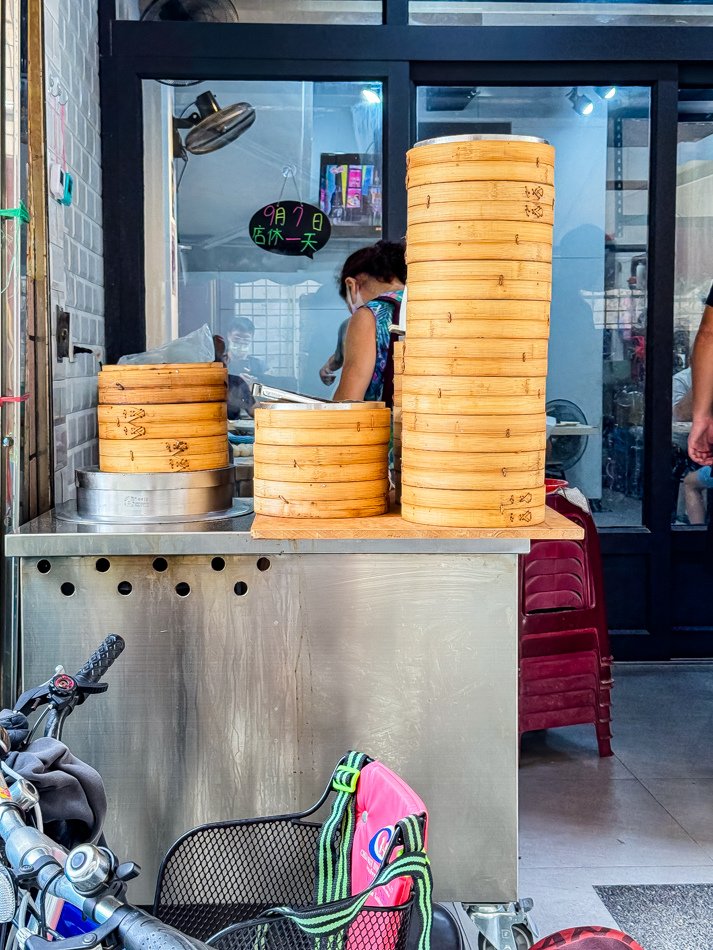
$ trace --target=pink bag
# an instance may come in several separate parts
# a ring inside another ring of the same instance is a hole
[[[427,815],[426,806],[420,798],[402,779],[380,762],[374,761],[366,765],[361,771],[357,787],[355,808],[356,826],[353,840],[351,870],[352,874],[351,891],[353,895],[358,894],[373,882],[393,837],[395,824],[410,815]],[[387,907],[397,906],[404,903],[410,898],[411,882],[409,878],[400,878],[376,890],[367,901],[367,905]],[[427,844],[427,817],[423,843]]]

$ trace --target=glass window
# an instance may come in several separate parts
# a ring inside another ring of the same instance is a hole
[[[647,0],[628,0],[622,3],[615,0],[573,0],[566,2],[560,0],[531,0],[525,3],[510,0],[410,0],[410,19],[412,23],[426,25],[464,25],[487,26],[527,25],[538,26],[607,25],[691,25],[708,26],[713,24],[712,0],[682,0],[660,3]]]
[[[338,331],[349,312],[337,291],[336,275],[349,253],[382,237],[382,85],[377,82],[207,82],[187,88],[144,82],[147,324],[148,346],[207,325],[225,342],[231,375],[251,377],[279,387],[328,398],[334,387],[322,381],[320,370],[337,349]],[[222,128],[234,128],[243,130],[237,138],[222,140]],[[216,107],[227,118],[211,126],[210,115]]]
[[[556,200],[553,261],[553,290],[547,395],[548,413],[559,421],[548,444],[547,473],[567,479],[591,500],[599,525],[640,525],[642,516],[646,302],[646,264],[648,225],[649,126],[650,96],[647,88],[576,87],[505,88],[499,87],[423,87],[418,90],[418,138],[425,139],[444,135],[478,133],[533,135],[547,139],[556,147]]]
[[[708,471],[695,465],[687,456],[687,440],[691,424],[691,381],[690,358],[693,345],[713,279],[713,229],[710,224],[713,219],[713,90],[691,90],[681,90],[679,106],[676,243],[674,317],[674,366],[672,412],[672,465],[673,487],[672,521],[678,524],[695,525],[708,521],[709,497]]]
[[[382,24],[382,0],[117,0],[117,18],[122,19],[158,21],[181,21],[189,20],[209,22],[332,24]]]

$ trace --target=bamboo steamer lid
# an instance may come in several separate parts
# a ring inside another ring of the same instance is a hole
[[[382,515],[388,512],[388,494],[381,499],[369,499],[355,500],[348,503],[341,501],[291,501],[280,498],[271,499],[262,497],[254,497],[254,509],[257,514],[287,518],[332,519],[343,519],[375,516]]]
[[[523,201],[552,208],[554,204],[555,191],[553,185],[525,182],[495,181],[463,181],[445,182],[440,179],[438,169],[434,169],[434,180],[430,183],[416,186],[408,185],[408,207],[446,202],[450,203],[483,201],[488,202],[514,202]]]
[[[355,425],[331,429],[309,429],[265,427],[256,428],[256,439],[262,445],[285,446],[334,446],[387,445],[390,438],[390,427],[373,427]]]
[[[409,313],[409,339],[416,341],[434,339],[446,339],[453,340],[476,339],[489,340],[499,338],[513,340],[549,339],[549,321],[505,320],[459,320],[415,319]]]
[[[410,340],[406,364],[407,372],[409,363],[412,358],[444,358],[489,359],[520,360],[525,374],[529,363],[534,360],[547,360],[548,344],[547,340],[467,339],[462,341],[438,340]]]
[[[467,244],[484,244],[488,243],[503,244],[552,244],[553,236],[552,225],[534,221],[519,223],[507,221],[483,221],[475,220],[425,224],[416,224],[409,222],[407,234],[407,244],[410,248],[413,244],[435,243],[441,246],[461,242]]]
[[[404,412],[402,416],[403,429],[407,429],[412,432],[467,434],[488,436],[496,440],[505,440],[518,435],[528,435],[546,432],[545,417],[540,413],[530,415],[517,415],[511,420],[498,416],[490,416],[479,414],[457,416],[441,414],[427,414]]]
[[[533,163],[537,168],[543,165],[554,166],[555,149],[543,139],[526,136],[487,134],[453,136],[430,139],[418,142],[407,153],[407,164],[409,169],[417,165],[439,164],[447,162],[477,162],[492,161]]]
[[[200,364],[186,364],[110,365],[102,368],[98,378],[99,404],[164,403],[197,403],[225,401],[227,394],[227,370],[223,363]]]
[[[289,427],[302,430],[308,428],[322,429],[329,428],[348,428],[356,426],[376,428],[387,427],[390,423],[390,410],[386,408],[384,403],[358,403],[342,404],[336,403],[324,408],[308,409],[298,404],[281,404],[268,408],[256,408],[255,413],[256,433],[270,427],[283,429]]]
[[[225,402],[152,406],[148,405],[104,405],[98,407],[98,417],[99,437],[104,439],[139,440],[155,438],[181,438],[217,435],[227,436],[227,407]]]
[[[480,453],[442,452],[420,449],[411,449],[404,456],[404,469],[434,469],[442,474],[462,472],[493,474],[504,472],[544,472],[545,451],[536,451],[516,453],[506,453],[494,451],[488,451]]]
[[[214,436],[181,439],[179,438],[147,439],[139,441],[115,440],[99,439],[99,447],[102,458],[116,458],[120,459],[130,457],[132,460],[175,457],[184,455],[188,457],[218,455],[227,450],[227,438],[225,434]]]
[[[508,279],[495,276],[491,277],[451,280],[446,288],[451,299],[474,299],[516,302],[522,300],[551,301],[551,282]],[[409,307],[413,298],[417,302],[441,300],[444,292],[444,280],[437,277],[437,262],[433,267],[432,280],[416,281],[409,281]]]
[[[406,181],[407,188],[430,184],[434,180],[442,182],[490,181],[523,182],[531,182],[535,184],[554,184],[554,170],[552,165],[544,164],[538,165],[530,161],[478,160],[480,161],[446,161],[438,163],[435,169],[431,163],[427,164],[409,163]]]
[[[388,457],[388,442],[378,445],[348,446],[297,446],[265,445],[257,441],[254,445],[255,477],[264,477],[258,471],[258,464],[263,463],[274,465],[284,465],[296,467],[307,466],[318,468],[321,466],[344,465],[367,463],[378,463]]]
[[[403,519],[413,523],[443,527],[480,528],[497,528],[524,527],[535,524],[541,524],[545,519],[545,505],[525,509],[497,511],[493,509],[480,511],[420,507],[402,502],[401,512]]]
[[[255,463],[255,478],[269,482],[293,482],[336,483],[369,482],[388,478],[388,456],[376,462],[326,465],[313,464],[293,465],[262,463]]]
[[[189,471],[200,471],[223,468],[229,464],[229,455],[227,446],[221,453],[208,456],[191,456],[183,455],[166,458],[152,458],[132,459],[130,455],[126,458],[122,459],[116,457],[106,458],[102,453],[102,447],[100,444],[100,467],[103,472],[120,473],[155,473]]]
[[[523,201],[464,201],[420,203],[410,202],[408,208],[408,218],[409,226],[434,222],[467,222],[474,221],[497,222],[538,222],[554,225],[554,207]]]
[[[525,364],[520,360],[493,359],[441,358],[432,359],[419,357],[410,357],[408,363],[408,376],[454,376],[463,377],[480,376],[521,377],[524,371],[536,377],[547,376],[547,360],[533,360]]]
[[[545,412],[545,394],[544,386],[542,392],[536,395],[516,396],[483,395],[475,396],[434,394],[430,395],[414,395],[403,393],[403,411],[414,413],[467,415],[506,416],[510,418],[517,415],[529,415]]]
[[[544,483],[544,470],[525,472],[504,468],[497,473],[487,472],[449,472],[445,474],[432,468],[425,469],[413,468],[406,461],[402,471],[402,487],[408,486],[448,490],[452,489],[459,490],[478,491],[539,489]]]
[[[254,479],[254,497],[275,498],[283,497],[290,500],[307,501],[319,500],[330,501],[342,501],[349,498],[354,500],[373,499],[381,499],[388,494],[389,487],[387,477],[370,481],[344,482],[302,482],[272,481],[261,479]]]
[[[451,508],[458,510],[474,510],[479,511],[491,509],[504,510],[515,510],[541,506],[545,504],[546,491],[544,484],[537,489],[509,490],[479,490],[473,491],[445,489],[419,488],[408,485],[402,486],[402,497],[404,502],[420,507]]]
[[[552,262],[552,242],[533,243],[529,242],[469,242],[455,241],[448,243],[407,243],[406,258],[409,266],[422,262],[427,263],[438,261],[477,261],[490,260]]]
[[[490,260],[478,261],[442,260],[425,263],[420,261],[409,266],[409,282],[420,283],[441,279],[445,281],[452,281],[478,279],[495,279],[502,282],[511,281],[527,281],[551,283],[552,267],[549,262],[529,261],[496,261]]]
[[[409,338],[411,340],[410,332],[411,320],[426,319],[443,320],[450,323],[471,320],[521,320],[545,322],[549,325],[550,303],[544,300],[527,300],[513,301],[470,298],[461,299],[443,295],[451,289],[442,287],[442,291],[439,297],[427,300],[413,299],[410,290],[408,304]]]
[[[469,453],[496,452],[519,452],[544,451],[546,447],[546,431],[544,425],[541,432],[510,435],[499,439],[490,434],[434,432],[426,433],[412,430],[405,426],[402,432],[402,446],[409,453],[412,449],[419,450],[457,452]]]

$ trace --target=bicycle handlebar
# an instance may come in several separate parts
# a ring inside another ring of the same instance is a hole
[[[122,637],[116,634],[109,634],[77,673],[75,677],[80,683],[85,682],[92,684],[97,684],[112,665],[125,649],[125,642]]]

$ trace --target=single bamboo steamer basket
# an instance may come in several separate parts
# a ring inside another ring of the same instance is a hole
[[[478,396],[521,397],[544,395],[546,387],[546,377],[452,376],[414,376],[406,375],[404,379],[403,399],[413,396],[435,396],[440,398],[452,396],[474,397]]]
[[[413,358],[454,358],[504,360],[516,360],[521,362],[524,374],[530,362],[546,360],[548,352],[548,340],[519,340],[495,339],[491,340],[467,339],[461,341],[439,340],[426,341],[422,340],[410,340],[406,365],[407,375],[409,362]]]
[[[402,486],[420,487],[444,490],[459,490],[478,491],[539,489],[544,483],[544,470],[525,472],[504,468],[498,472],[452,472],[444,473],[431,468],[427,469],[413,468],[406,462],[401,473]]]
[[[275,406],[271,408],[256,408],[255,413],[256,432],[272,427],[276,428],[315,429],[333,429],[359,427],[382,428],[390,425],[390,410],[386,408],[384,403],[371,403],[355,404],[351,403],[340,409],[336,403],[327,410],[312,410],[301,408],[296,404]]]
[[[144,459],[173,457],[181,455],[192,456],[201,456],[218,455],[222,452],[227,450],[227,434],[222,435],[182,439],[178,438],[148,439],[139,441],[99,439],[99,445],[100,453],[103,458],[125,458],[130,455],[134,459]]]
[[[99,379],[107,382],[111,380],[124,384],[144,387],[148,385],[163,386],[174,386],[177,380],[212,383],[220,381],[227,376],[227,369],[223,363],[218,361],[209,363],[128,364],[108,364],[102,366]]]
[[[405,352],[405,340],[399,340],[394,343],[393,350],[395,368],[399,361],[403,360]]]
[[[221,453],[208,456],[191,456],[181,455],[168,458],[151,458],[133,459],[129,456],[125,459],[114,457],[108,458],[103,455],[100,447],[100,468],[102,472],[119,473],[139,473],[143,474],[188,471],[202,471],[223,468],[229,464],[229,455],[227,446]]]
[[[554,204],[555,192],[553,185],[527,182],[493,181],[463,181],[445,182],[440,179],[438,170],[435,170],[434,180],[430,183],[416,186],[408,185],[408,203],[409,207],[427,204],[483,201],[488,202],[514,202],[523,201],[552,208]]]
[[[525,364],[520,360],[492,359],[442,358],[432,359],[416,357],[410,357],[408,363],[408,376],[450,376],[467,377],[480,376],[521,377],[524,371],[536,377],[547,376],[547,360],[533,360]]]
[[[449,323],[472,320],[511,320],[540,322],[549,325],[550,305],[548,301],[535,299],[514,301],[480,299],[469,297],[461,299],[450,296],[444,297],[444,293],[451,288],[443,288],[439,298],[427,299],[413,299],[409,288],[408,311],[409,333],[412,320],[426,319],[441,320]]]
[[[438,261],[529,261],[551,263],[553,254],[552,243],[500,242],[483,242],[477,243],[460,241],[448,243],[412,243],[407,241],[406,259],[410,267],[421,262],[428,263]]]
[[[512,490],[484,490],[477,491],[424,488],[419,488],[404,484],[402,492],[403,502],[420,507],[449,508],[460,510],[475,510],[479,511],[491,509],[504,510],[517,510],[544,506],[546,494],[545,486],[536,489]]]
[[[388,494],[381,499],[371,499],[355,500],[348,504],[341,501],[292,501],[281,498],[254,497],[254,509],[256,514],[277,517],[311,519],[347,519],[364,517],[379,516],[387,513],[389,505]]]
[[[501,416],[476,414],[456,416],[451,415],[404,412],[402,416],[402,428],[413,433],[452,434],[487,436],[495,440],[505,440],[515,436],[539,434],[546,431],[545,418],[540,414],[514,416],[512,420],[505,419]]]
[[[517,452],[546,451],[546,430],[543,425],[541,432],[535,433],[516,434],[499,440],[490,434],[433,432],[427,433],[411,430],[405,426],[402,432],[402,444],[406,451],[419,450],[471,453],[504,452]]]
[[[473,396],[436,394],[432,395],[414,395],[403,393],[403,408],[405,412],[415,413],[438,414],[444,413],[462,416],[473,415],[487,415],[513,417],[519,415],[529,415],[545,412],[545,394],[544,389],[539,395],[517,396],[507,396],[487,395]]]
[[[491,340],[497,338],[528,341],[540,339],[549,340],[549,323],[544,321],[492,320],[429,320],[415,319],[409,313],[409,339],[414,341],[438,339],[445,339],[457,341],[469,339]]]
[[[434,222],[468,222],[473,221],[496,222],[540,222],[552,226],[554,222],[554,207],[524,201],[476,201],[416,203],[410,203],[408,207],[408,216],[409,226]]]
[[[481,134],[456,136],[426,140],[418,143],[407,152],[407,165],[409,170],[415,166],[453,162],[525,162],[539,167],[543,165],[554,166],[555,149],[542,139],[523,136]]]
[[[508,279],[495,276],[491,277],[452,280],[447,288],[451,299],[474,299],[518,302],[522,300],[551,301],[551,282]],[[409,281],[409,307],[412,299],[418,302],[441,300],[443,294],[444,286],[443,280],[433,279],[421,281]],[[437,272],[437,262],[433,267],[433,271]]]
[[[505,470],[511,472],[544,472],[545,450],[516,453],[512,453],[492,451],[463,453],[451,451],[442,452],[425,449],[411,449],[404,461],[408,469],[434,469],[442,473],[475,472],[495,475]],[[544,486],[544,473],[542,482]]]
[[[501,281],[526,281],[551,283],[552,268],[550,263],[537,261],[477,260],[456,261],[441,260],[428,263],[419,262],[409,266],[409,285],[412,281],[419,284],[437,279],[452,281],[478,279],[493,279]]]
[[[254,447],[255,475],[261,477],[258,471],[258,464],[263,463],[299,467],[304,465],[313,467],[347,464],[376,463],[388,457],[388,440],[381,445],[343,446],[285,446],[265,445],[256,440]]]
[[[407,172],[406,184],[408,188],[431,184],[434,180],[445,182],[497,181],[514,182],[528,182],[552,185],[554,181],[554,166],[524,161],[505,161],[501,160],[487,161],[446,161],[438,163],[436,173],[432,164],[418,164],[411,162]]]
[[[356,500],[381,499],[388,494],[389,486],[387,477],[370,481],[342,482],[315,482],[273,481],[262,479],[254,479],[254,497],[275,498],[283,497],[290,500],[305,501],[323,500],[328,501],[343,501],[346,497]]]
[[[122,406],[106,405],[98,407],[98,429],[100,438],[122,440],[139,440],[157,438],[182,438],[221,435],[227,438],[227,407],[225,402],[153,406],[147,404],[140,406],[132,405]]]
[[[390,427],[379,427],[361,426],[357,423],[350,426],[331,429],[308,429],[265,427],[256,427],[256,439],[262,445],[285,446],[337,446],[388,445],[390,434]]]
[[[291,465],[263,463],[255,463],[255,477],[266,482],[346,483],[371,482],[388,478],[388,456],[377,462],[325,465],[306,464],[302,465]]]
[[[519,510],[463,510],[420,507],[402,502],[401,511],[404,520],[419,524],[442,527],[475,528],[505,528],[520,527],[525,528],[531,525],[541,524],[545,519],[545,505]]]
[[[99,387],[98,398],[99,404],[124,405],[131,405],[148,403],[152,405],[186,403],[186,404],[203,403],[226,402],[227,396],[227,381],[220,385],[202,386],[184,385],[179,388],[171,389],[142,388],[120,389],[111,386]]]
[[[443,223],[417,224],[409,222],[407,233],[407,246],[426,243],[446,246],[460,242],[466,244],[475,244],[479,245],[488,243],[503,244],[553,244],[553,225],[532,221],[519,223],[508,221],[484,221],[475,220]]]

